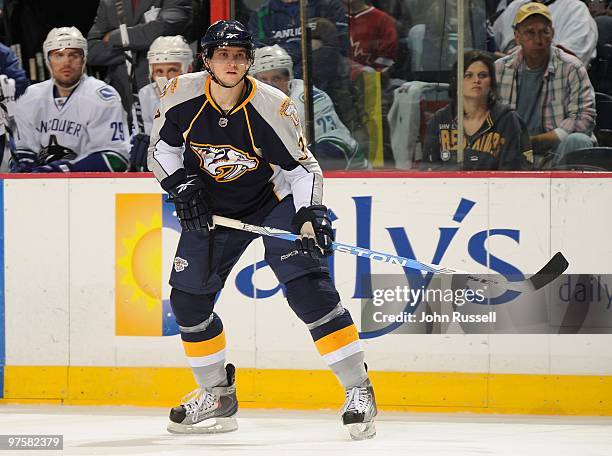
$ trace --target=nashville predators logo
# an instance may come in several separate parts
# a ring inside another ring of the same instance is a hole
[[[279,111],[281,116],[292,118],[291,119],[293,123],[296,128],[300,126],[300,119],[299,114],[297,108],[293,102],[290,98],[286,98],[283,102]]]
[[[198,156],[200,163],[200,168],[206,172],[218,182],[223,183],[232,181],[237,179],[247,172],[257,169],[259,162],[257,158],[250,157],[247,153],[228,145],[214,145],[190,143],[191,150]]]

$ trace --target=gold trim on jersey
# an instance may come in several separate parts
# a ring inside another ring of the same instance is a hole
[[[260,162],[257,157],[251,157],[248,152],[239,149],[232,145],[226,144],[221,145],[209,144],[201,144],[190,141],[189,144],[191,150],[195,153],[199,160],[199,167],[219,183],[225,183],[233,181],[239,178],[246,173],[257,169]]]
[[[253,78],[249,76],[247,76],[251,83],[251,88],[250,92],[242,103],[231,111],[230,115],[245,107],[251,100],[254,96],[256,91],[256,84]]]
[[[250,119],[245,105],[242,109],[243,109],[248,130],[253,150],[258,157],[263,158],[263,154],[260,148],[255,145],[252,130]],[[272,189],[278,201],[281,201],[282,199],[279,194],[276,190],[275,185],[272,183],[273,188]],[[271,170],[273,175],[275,171],[273,167],[270,163],[266,161]]]
[[[231,111],[225,114],[215,101],[212,96],[210,92],[210,88],[212,80],[209,76],[205,83],[205,88],[204,92],[206,97],[210,103],[213,108],[223,116],[229,116],[234,114],[240,110],[244,107],[251,101],[255,94],[256,89],[256,85],[253,78],[247,76],[251,83],[251,88],[249,93],[241,103],[233,108]]]
[[[186,141],[188,135],[193,125],[206,106],[209,102],[208,98],[207,100],[205,100],[202,106],[194,117],[190,123],[188,128],[183,134],[184,141]]]

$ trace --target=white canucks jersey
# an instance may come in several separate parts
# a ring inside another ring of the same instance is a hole
[[[67,98],[57,98],[52,79],[28,87],[24,95],[17,100],[16,117],[18,132],[16,143],[18,151],[28,151],[38,154],[40,150],[50,144],[51,137],[55,136],[58,144],[74,151],[77,155],[76,162],[95,152],[114,151],[128,158],[130,146],[127,128],[127,117],[122,105],[120,97],[115,89],[94,77],[83,76],[79,84]]]
[[[300,117],[293,101],[279,90],[250,77],[246,78],[246,88],[244,96],[230,112],[224,113],[210,94],[211,80],[206,72],[183,74],[168,82],[161,97],[159,110],[155,115],[151,137],[148,165],[160,182],[184,168],[188,174],[197,174],[204,180],[213,213],[250,222],[258,222],[283,198],[292,193],[296,210],[302,207],[322,203],[322,174],[319,164],[306,146],[302,133]]]
[[[313,111],[315,142],[325,140],[332,141],[338,146],[348,150],[346,155],[351,156],[353,151],[358,148],[358,143],[351,135],[348,129],[339,118],[335,110],[331,98],[323,91],[313,86]],[[305,123],[304,90],[304,82],[300,79],[294,79],[289,82],[290,97],[294,100],[303,124]]]
[[[144,128],[144,134],[150,135],[152,129],[153,119],[155,111],[159,105],[159,96],[156,88],[156,83],[154,82],[142,87],[139,91],[139,100],[140,102]],[[133,117],[136,121],[136,116],[134,112]]]

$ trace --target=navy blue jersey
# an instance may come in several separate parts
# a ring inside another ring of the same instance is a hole
[[[212,209],[214,214],[250,221],[260,220],[281,200],[292,193],[297,211],[301,207],[322,203],[322,174],[319,165],[306,146],[297,109],[292,100],[277,89],[248,77],[243,97],[231,111],[223,112],[210,95],[211,80],[205,72],[182,75],[170,81],[161,97],[159,109],[155,115],[149,152],[149,167],[160,182],[184,166],[189,175],[199,175],[204,180]]]

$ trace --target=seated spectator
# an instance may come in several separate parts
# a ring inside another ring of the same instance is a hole
[[[383,72],[393,66],[397,57],[398,45],[398,37],[395,22],[392,17],[383,11],[368,4],[363,0],[342,0],[347,10],[349,19],[350,59],[362,69],[374,70]]]
[[[589,7],[589,10],[597,25],[598,33],[598,46],[602,46],[606,44],[612,44],[612,1],[608,1],[606,2],[592,2]]]
[[[547,5],[551,16],[552,26],[555,31],[554,43],[576,56],[586,65],[595,57],[598,33],[596,24],[590,14],[586,5],[581,0],[554,0],[545,2],[538,2]],[[519,43],[515,40],[514,22],[519,10],[532,0],[513,0],[493,24],[494,37],[499,51],[503,53],[511,53]]]
[[[302,78],[301,35],[299,0],[266,0],[253,14],[249,21],[248,27],[252,33],[257,46],[261,46],[278,44],[288,52],[294,63],[293,72],[297,78]],[[336,28],[337,41],[342,54],[346,56],[348,48],[348,26],[346,18],[346,11],[340,0],[310,0],[307,7],[308,19],[327,18]]]
[[[141,109],[141,119],[138,119],[138,113],[133,112],[133,118],[144,125],[144,133],[135,135],[132,140],[132,149],[130,153],[130,159],[131,169],[135,171],[147,171],[147,158],[149,143],[149,138],[152,127],[155,112],[159,104],[160,96],[168,80],[190,71],[193,63],[193,52],[182,36],[159,36],[152,44],[147,54],[149,65],[149,77],[152,82],[139,90],[139,98]]]
[[[315,132],[315,143],[312,149],[316,158],[324,169],[362,169],[367,167],[368,163],[360,149],[358,144],[352,137],[349,131],[336,115],[331,98],[324,92],[314,87],[312,92]],[[280,90],[294,101],[303,124],[305,123],[304,95],[304,82],[300,79],[294,79],[292,73],[293,63],[291,58],[285,50],[277,45],[256,49],[254,62],[250,70],[254,77],[263,82],[272,85]]]
[[[422,169],[433,170],[442,169],[485,170],[523,170],[533,158],[528,136],[520,119],[515,111],[497,101],[497,85],[495,77],[494,61],[489,55],[479,51],[471,51],[464,54],[463,109],[464,146],[462,161],[457,150],[458,141],[457,124],[457,79],[452,77],[449,89],[451,103],[437,112],[427,127],[424,144]],[[457,67],[455,62],[454,67],[455,75]]]
[[[514,22],[515,38],[519,48],[510,55],[495,61],[496,73],[500,89],[500,101],[509,105],[516,110],[527,126],[538,167],[544,166],[551,159],[554,166],[562,156],[575,149],[592,147],[593,143],[591,137],[595,123],[595,95],[585,67],[579,59],[552,44],[555,31],[553,27],[551,14],[548,8],[541,3],[533,2],[522,5],[518,11]]]
[[[350,77],[350,65],[347,58],[342,55],[338,41],[338,32],[336,26],[326,18],[316,18],[309,21],[309,26],[311,30],[312,46],[312,71],[310,75],[313,84],[326,93],[332,100],[338,114],[345,124],[354,120],[354,107],[352,97],[352,86]]]
[[[608,94],[612,94],[612,1],[602,2],[594,2],[589,5],[589,9],[597,25],[598,32],[597,53],[597,58],[592,61],[590,67],[588,68],[591,81],[596,92],[602,92]],[[599,116],[599,110],[600,106],[597,106]]]
[[[75,27],[52,28],[43,44],[44,58],[51,75],[49,80],[30,86],[22,97],[17,100],[16,115],[19,136],[16,141],[16,159],[10,163],[12,172],[53,172],[126,171],[128,166],[127,158],[129,147],[126,124],[127,118],[117,91],[103,82],[85,74],[87,55],[87,41]]]
[[[125,51],[130,49],[133,58],[135,85],[139,89],[148,83],[148,66],[145,54],[154,40],[160,36],[181,34],[185,32],[192,18],[192,0],[119,0],[125,10],[121,18],[117,10],[117,0],[100,0],[94,23],[88,33],[88,40],[90,52],[88,64],[108,67],[107,80],[120,94],[126,110],[131,114],[131,109],[133,88],[129,81],[125,64]],[[130,46],[124,47],[119,27],[121,23],[126,23]]]
[[[417,23],[410,29],[407,39],[407,45],[410,51],[410,67],[413,74],[425,71],[428,72],[449,70],[457,59],[458,39],[458,23],[456,13],[457,9],[456,0],[433,0],[428,3],[427,14],[421,23]],[[484,49],[487,45],[487,22],[485,10],[480,2],[475,0],[470,0],[465,7],[466,11],[464,25],[465,35],[464,44],[466,49]]]

